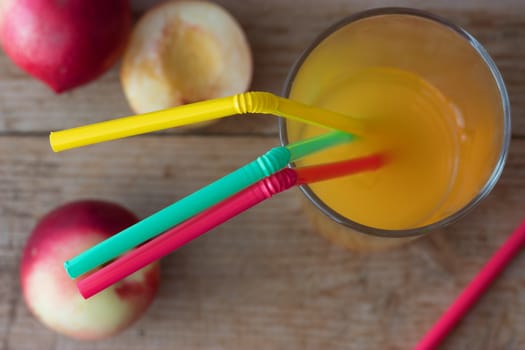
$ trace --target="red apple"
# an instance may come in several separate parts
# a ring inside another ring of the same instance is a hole
[[[68,90],[93,80],[104,72],[116,61],[123,49],[130,31],[132,21],[129,0],[3,0],[0,4],[0,41],[4,50],[14,63],[34,77],[43,81],[57,93]]]
[[[155,297],[159,284],[159,264],[155,263],[149,265],[86,301],[77,290],[75,281],[70,279],[63,267],[64,262],[95,244],[137,222],[136,216],[121,206],[110,202],[91,200],[83,200],[66,204],[53,210],[40,220],[29,237],[23,253],[21,265],[21,285],[25,301],[32,313],[48,327],[60,333],[76,339],[99,339],[114,335],[126,328],[143,314]]]

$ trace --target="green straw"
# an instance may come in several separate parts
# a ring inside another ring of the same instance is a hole
[[[352,141],[355,137],[350,134],[339,131],[335,131],[287,145],[273,148],[253,161],[161,210],[90,248],[64,263],[65,270],[71,278],[75,278],[115,258],[138,245],[154,237],[229,197],[243,189],[276,172],[287,166],[289,163],[308,155],[336,145]]]

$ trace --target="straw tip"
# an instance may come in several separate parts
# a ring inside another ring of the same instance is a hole
[[[72,279],[73,279],[79,276],[78,275],[74,273],[73,268],[70,260],[66,260],[63,265],[64,269],[69,277]]]
[[[382,167],[391,162],[392,158],[392,155],[388,152],[382,152],[375,155],[376,163],[378,168]]]
[[[59,152],[63,150],[59,145],[59,144],[56,139],[56,132],[50,132],[49,137],[49,143],[51,148],[55,153]]]
[[[85,280],[81,280],[76,283],[77,289],[80,295],[87,300],[99,292],[96,291],[91,288],[90,289],[90,285],[88,282],[87,285]]]

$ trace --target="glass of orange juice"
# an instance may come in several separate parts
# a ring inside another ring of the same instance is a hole
[[[357,251],[382,249],[405,242],[448,224],[468,212],[490,192],[502,172],[510,140],[510,106],[503,80],[495,64],[483,47],[464,29],[423,11],[399,8],[385,8],[366,11],[347,17],[324,32],[306,50],[292,68],[285,84],[284,95],[294,100],[335,111],[362,120],[368,131],[355,141],[305,159],[292,166],[302,166],[356,157],[375,152],[386,152],[390,161],[380,170],[328,181],[302,187],[304,210],[319,233],[337,243]],[[280,123],[281,143],[286,144],[326,132],[323,128],[283,119]]]

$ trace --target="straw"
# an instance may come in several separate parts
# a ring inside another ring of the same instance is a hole
[[[522,248],[525,243],[525,219],[499,249],[495,253],[470,283],[466,287],[414,348],[414,350],[429,350],[436,349],[440,344],[459,322],[488,288],[491,284]]]
[[[339,144],[351,141],[353,136],[344,132],[334,131],[282,147],[274,148],[250,163],[221,178],[197,191],[103,241],[64,263],[64,268],[70,277],[75,278],[109,261],[140,244],[219,202],[224,199],[283,168],[289,163],[305,156]]]
[[[70,129],[50,133],[50,146],[56,152],[88,145],[156,131],[220,118],[236,114],[255,113],[272,114],[332,129],[344,131],[356,135],[362,135],[363,131],[362,122],[348,116],[297,102],[265,92],[249,92],[241,94],[184,105],[169,109],[116,119]]]
[[[152,262],[159,259],[201,235],[270,197],[296,185],[304,184],[303,180],[312,181],[322,181],[327,180],[335,176],[349,175],[353,173],[377,169],[384,164],[385,158],[380,155],[373,155],[364,158],[348,160],[328,165],[332,169],[337,166],[340,170],[326,172],[327,165],[321,165],[307,168],[309,176],[304,176],[301,169],[286,168],[270,176],[239,192],[151,240],[77,282],[77,286],[83,298],[88,298],[108,287]]]

